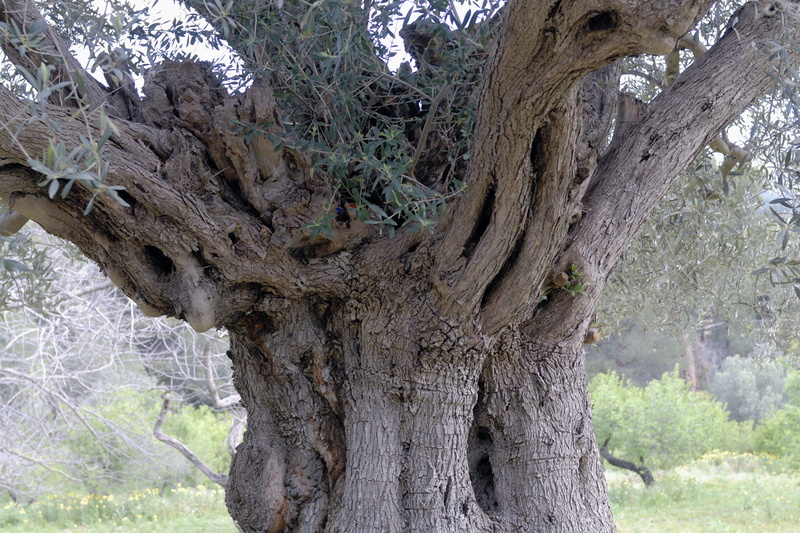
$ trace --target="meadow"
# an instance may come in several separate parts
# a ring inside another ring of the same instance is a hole
[[[637,475],[629,475],[616,469],[607,472],[611,502],[619,533],[800,533],[800,475],[786,462],[765,454],[738,453],[714,451],[685,466],[656,473],[656,483],[647,489]]]
[[[611,499],[619,533],[794,533],[800,531],[800,475],[785,462],[769,455],[714,451],[685,466],[656,473],[657,483],[647,489],[638,477],[613,468],[607,472]],[[47,496],[28,506],[7,502],[0,507],[0,530],[6,533],[47,533],[60,532],[83,533],[125,532],[148,533],[232,533],[236,531],[225,509],[223,490],[217,486],[184,487],[180,485],[160,490],[153,488],[124,494],[108,495],[67,494]]]
[[[153,533],[177,532],[184,533],[236,533],[236,529],[225,508],[223,489],[217,485],[188,487],[178,485],[172,488],[135,490],[126,494],[95,495],[74,493],[61,495],[51,494],[30,505],[19,505],[13,502],[5,502],[0,509],[0,531],[7,533],[24,533],[28,532],[47,533],[61,532],[70,533],[95,533],[118,532]]]

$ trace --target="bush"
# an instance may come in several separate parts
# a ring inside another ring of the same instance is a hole
[[[677,372],[664,374],[660,380],[653,380],[644,388],[634,386],[614,373],[598,374],[589,384],[590,395],[594,406],[593,415],[595,431],[600,446],[607,442],[607,449],[618,458],[644,464],[650,468],[668,468],[684,464],[715,448],[742,451],[749,447],[751,425],[731,422],[725,406],[707,394],[691,392],[686,382],[677,376]]]
[[[789,371],[786,377],[785,387],[783,392],[788,402],[784,408],[773,413],[761,421],[755,430],[753,438],[755,449],[760,452],[772,454],[786,459],[789,465],[794,469],[800,469],[800,371]]]
[[[768,418],[764,419],[754,432],[753,440],[756,451],[770,454],[787,459],[794,469],[800,469],[800,406],[789,406],[776,412]]]

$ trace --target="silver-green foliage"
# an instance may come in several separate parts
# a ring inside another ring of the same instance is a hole
[[[271,134],[279,146],[290,146],[310,155],[316,176],[333,184],[342,200],[353,205],[356,217],[380,225],[390,233],[403,224],[427,230],[443,210],[446,197],[459,191],[461,184],[450,176],[467,164],[481,66],[485,56],[484,45],[491,25],[486,22],[500,4],[487,0],[460,17],[453,2],[408,3],[392,0],[359,3],[341,0],[318,1],[310,3],[294,0],[275,2],[252,1],[232,2],[193,0],[184,2],[204,14],[242,58],[251,76],[264,77],[275,91],[281,109],[281,133]],[[406,63],[395,73],[386,64],[395,53],[387,43],[399,39],[398,29],[415,21],[413,36],[405,35],[407,46],[415,57],[416,71]],[[310,227],[328,233],[335,214],[323,213]],[[254,134],[263,134],[272,124],[242,124]]]
[[[659,210],[645,225],[620,266],[610,280],[599,311],[599,320],[613,330],[629,317],[636,316],[642,325],[664,329],[674,335],[692,331],[713,314],[716,320],[727,321],[755,342],[757,355],[774,355],[777,348],[790,355],[798,348],[792,341],[800,304],[794,293],[765,275],[755,275],[780,249],[780,231],[766,213],[763,187],[768,180],[763,169],[753,168],[729,174],[723,183],[711,153],[706,153],[681,179],[661,202]],[[793,256],[800,254],[800,244],[790,240],[784,253]]]
[[[725,359],[721,368],[712,374],[709,380],[708,389],[718,400],[726,404],[732,418],[738,421],[758,421],[782,407],[785,400],[783,392],[785,377],[785,368],[780,364],[774,362],[759,364],[751,358],[736,355]]]
[[[28,305],[40,306],[42,297],[51,289],[54,277],[50,262],[45,251],[34,246],[25,232],[12,236],[0,236],[0,309],[10,309]]]

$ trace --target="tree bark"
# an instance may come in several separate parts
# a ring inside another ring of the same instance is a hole
[[[453,204],[434,235],[401,231],[391,239],[357,219],[337,223],[332,237],[312,240],[305,223],[331,208],[334,186],[312,176],[307,156],[269,141],[280,122],[272,90],[261,80],[241,95],[229,95],[214,80],[207,65],[165,63],[149,76],[138,122],[120,117],[103,153],[109,164],[108,184],[122,186],[124,205],[100,193],[90,214],[82,214],[93,192],[78,183],[69,195],[49,198],[31,164],[55,135],[74,148],[81,136],[103,137],[95,115],[51,104],[46,117],[0,88],[0,194],[15,211],[76,244],[149,314],[181,317],[197,329],[228,328],[235,384],[248,415],[247,431],[234,459],[227,485],[227,506],[241,529],[250,532],[593,532],[615,531],[591,419],[581,353],[601,289],[640,227],[675,178],[713,137],[771,82],[765,73],[766,41],[782,32],[781,21],[746,4],[725,36],[648,106],[636,104],[605,151],[606,120],[589,120],[614,106],[591,91],[618,76],[608,64],[630,53],[668,53],[711,4],[710,0],[674,2],[625,1],[537,2],[512,0],[504,10],[485,67],[466,193]]]

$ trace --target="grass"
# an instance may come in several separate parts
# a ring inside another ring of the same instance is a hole
[[[656,474],[656,484],[648,490],[637,476],[615,469],[607,471],[611,501],[619,533],[800,533],[800,475],[793,473],[782,463],[771,456],[725,452],[713,452],[687,466]],[[236,529],[227,513],[222,488],[200,486],[189,488],[179,486],[166,490],[150,489],[114,495],[94,495],[78,494],[50,495],[31,505],[23,506],[8,502],[0,505],[0,530],[4,533],[51,533],[60,532],[83,533],[127,532],[144,533],[234,533]]]
[[[782,464],[770,456],[724,452],[712,452],[692,464],[656,475],[657,482],[650,488],[645,488],[638,476],[609,471],[607,475],[612,506],[619,533],[793,533],[800,532],[800,476],[793,474]]]
[[[30,505],[24,506],[9,502],[0,506],[0,530],[4,533],[46,533],[57,532],[90,533],[121,532],[152,533],[177,532],[184,533],[237,532],[225,508],[223,490],[218,486],[208,487],[200,486],[189,488],[180,486],[162,491],[150,489],[117,495],[51,494]]]

